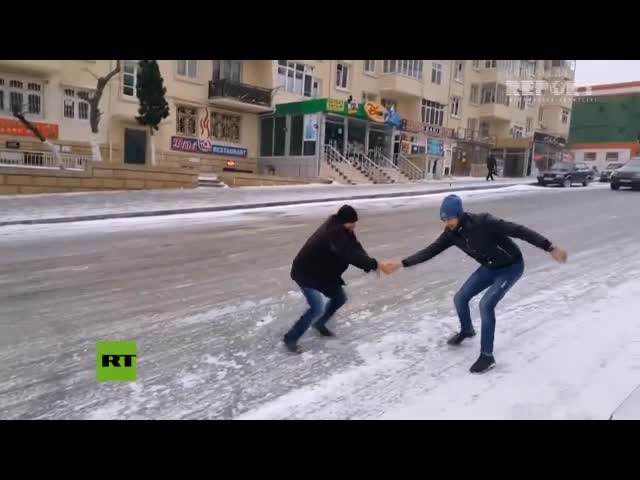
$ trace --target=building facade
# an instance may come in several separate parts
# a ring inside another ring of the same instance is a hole
[[[571,61],[523,60],[158,60],[171,112],[154,135],[136,122],[138,103],[135,92],[138,61],[121,60],[121,73],[109,82],[102,97],[99,142],[104,163],[150,165],[152,141],[157,165],[191,167],[204,174],[229,170],[299,176],[319,176],[324,144],[336,146],[340,153],[384,157],[392,161],[406,155],[418,162],[425,175],[481,175],[489,152],[497,153],[505,174],[519,177],[530,172],[536,131],[548,137],[566,138],[572,105],[543,101],[549,91],[543,88],[533,93],[526,88],[514,89],[512,84],[574,78]],[[11,115],[11,104],[22,103],[25,113],[58,148],[70,155],[90,156],[89,105],[80,97],[95,88],[97,78],[115,68],[116,60],[0,60],[0,151],[16,156],[43,148]]]
[[[570,146],[576,161],[583,161],[602,170],[610,163],[624,163],[634,156],[640,155],[640,81],[592,86],[592,95],[589,102],[575,101],[569,136]]]

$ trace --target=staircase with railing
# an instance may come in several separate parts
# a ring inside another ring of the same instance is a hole
[[[394,154],[395,163],[400,171],[411,181],[416,181],[423,180],[425,177],[424,171],[414,164],[414,163],[401,153]]]
[[[323,150],[323,165],[327,165],[330,168],[329,173],[337,176],[336,180],[346,183],[352,184],[381,183],[389,183],[389,179],[380,166],[376,165],[373,161],[361,152],[351,151],[345,157],[336,149],[335,145],[325,144]]]
[[[371,156],[372,160],[378,165],[379,165],[388,179],[388,183],[406,183],[411,181],[399,168],[395,163],[383,154],[381,150],[374,150]]]

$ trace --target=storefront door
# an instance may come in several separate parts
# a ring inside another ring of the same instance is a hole
[[[336,120],[330,117],[326,119],[325,126],[325,144],[331,145],[333,147],[341,154],[345,153],[344,152],[344,120],[340,119]]]

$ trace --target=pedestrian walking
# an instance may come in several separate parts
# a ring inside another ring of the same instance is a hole
[[[487,159],[487,170],[488,172],[486,178],[487,182],[490,178],[493,182],[494,180],[494,174],[497,174],[497,162],[494,156],[490,154]]]
[[[392,273],[402,267],[410,267],[427,261],[454,245],[479,262],[481,266],[470,276],[454,296],[454,303],[460,323],[460,331],[448,339],[448,344],[456,346],[461,344],[464,340],[476,336],[470,313],[469,303],[471,299],[486,290],[480,302],[481,330],[481,342],[480,356],[470,369],[471,373],[482,373],[495,366],[493,351],[496,319],[495,308],[505,295],[521,277],[525,267],[522,253],[512,238],[518,238],[550,253],[553,259],[562,263],[566,262],[567,253],[536,232],[524,226],[495,217],[487,213],[474,214],[463,211],[463,202],[457,195],[449,195],[441,202],[440,217],[445,225],[444,231],[432,244],[399,262],[387,262],[380,267],[386,273]]]

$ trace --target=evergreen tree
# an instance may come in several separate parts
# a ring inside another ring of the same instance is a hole
[[[137,76],[137,85],[136,94],[139,100],[140,106],[138,110],[139,116],[135,117],[139,124],[148,126],[150,130],[151,140],[152,164],[155,165],[155,148],[153,140],[154,131],[159,130],[159,125],[161,121],[169,116],[170,112],[169,105],[165,98],[166,90],[163,84],[163,80],[156,60],[140,60]]]

